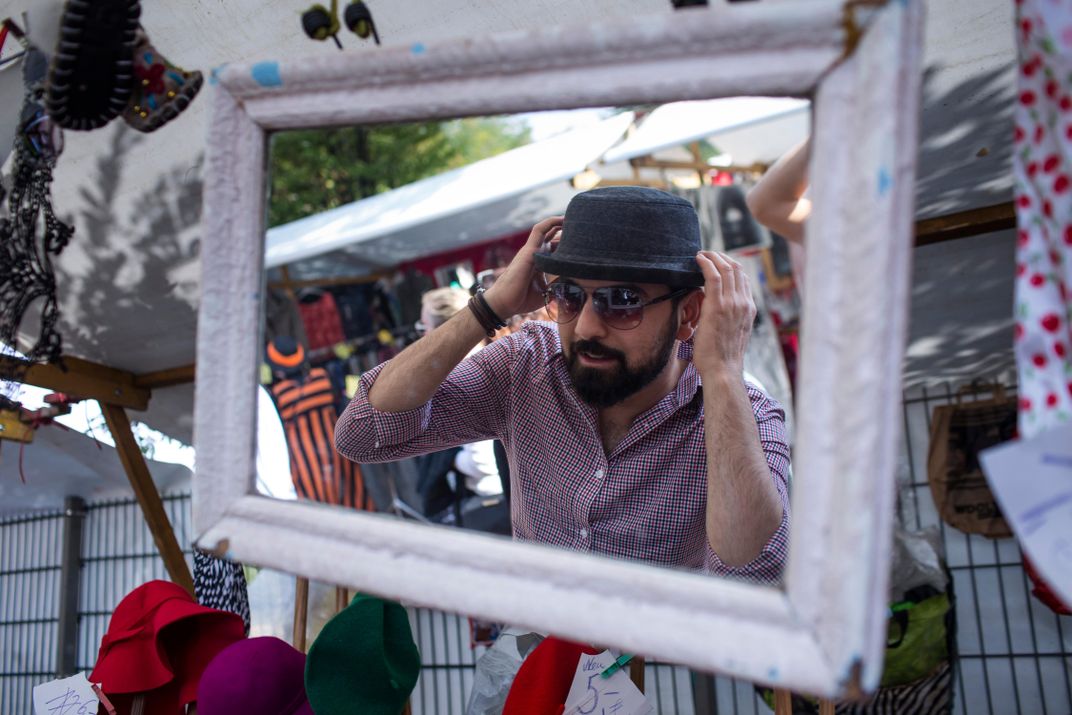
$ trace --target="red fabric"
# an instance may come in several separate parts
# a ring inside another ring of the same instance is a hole
[[[345,340],[345,336],[340,315],[333,296],[325,291],[317,300],[307,303],[302,300],[298,300],[298,308],[306,333],[309,351],[333,346]]]
[[[528,230],[487,242],[452,251],[437,254],[399,265],[399,272],[413,270],[434,278],[434,271],[440,267],[463,262],[467,260],[471,262],[474,271],[478,273],[484,270],[506,265],[523,245],[529,234]]]
[[[1037,599],[1059,615],[1072,615],[1072,611],[1047,584],[1036,570],[1029,558],[1024,553],[1023,562],[1025,570],[1033,586],[1032,593]]]
[[[503,715],[560,715],[563,711],[576,670],[582,654],[594,655],[602,651],[590,647],[550,636],[543,640],[525,659],[514,680],[502,711]]]
[[[165,581],[151,581],[133,590],[116,607],[101,643],[97,663],[90,677],[90,682],[99,683],[115,705],[118,715],[129,713],[136,693],[146,696],[146,713],[166,715],[182,715],[186,704],[196,701],[196,691],[202,672],[215,655],[228,645],[244,638],[244,623],[238,615],[201,606],[179,585]]]

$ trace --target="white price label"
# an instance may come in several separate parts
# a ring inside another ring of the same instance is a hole
[[[564,715],[650,715],[653,711],[653,706],[628,678],[627,669],[618,669],[611,677],[604,678],[601,673],[614,663],[615,657],[609,650],[595,655],[582,654],[565,706]]]
[[[34,687],[32,692],[35,715],[97,715],[99,702],[96,694],[83,672],[67,678],[46,682]]]

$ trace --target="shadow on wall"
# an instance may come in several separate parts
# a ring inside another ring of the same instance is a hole
[[[916,217],[923,218],[1011,201],[1013,182],[1011,166],[1015,86],[1008,68],[1000,68],[972,76],[944,93],[935,86],[936,71],[929,67],[924,77],[920,154],[918,160],[916,196]]]
[[[914,251],[914,274],[911,299],[908,348],[904,370],[905,389],[934,385],[947,381],[954,383],[967,382],[977,378],[1009,380],[1015,373],[1013,349],[1013,288],[1015,257],[1015,230],[961,239],[919,248]]]
[[[62,263],[56,268],[63,306],[62,333],[78,338],[80,357],[101,360],[107,355],[111,366],[139,373],[193,363],[199,276],[200,221],[202,200],[201,155],[185,167],[163,172],[131,200],[118,203],[123,169],[130,162],[153,161],[142,149],[143,137],[121,123],[114,122],[108,152],[98,155],[95,170],[78,190],[86,209],[73,217],[77,228],[72,244],[85,255],[74,271],[66,272]],[[140,355],[152,355],[160,364],[123,363],[128,348]],[[151,326],[157,330],[137,329],[133,326]]]
[[[983,378],[1007,377],[1014,372],[1012,329],[1015,231],[1008,231],[966,238],[914,249],[908,348],[904,370],[905,388]],[[917,217],[927,217],[1012,201],[1012,133],[1015,96],[1014,75],[1005,67],[972,76],[948,89],[937,88],[934,67],[925,73],[917,188]]]

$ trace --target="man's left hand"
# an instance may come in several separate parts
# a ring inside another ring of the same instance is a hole
[[[748,276],[739,263],[724,254],[711,251],[702,251],[695,256],[705,278],[704,296],[699,322],[694,338],[694,363],[701,374],[711,375],[721,372],[736,378],[743,374],[744,359],[756,311]]]

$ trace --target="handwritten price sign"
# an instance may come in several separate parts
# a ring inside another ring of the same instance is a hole
[[[41,684],[33,688],[33,702],[35,715],[95,715],[98,710],[98,698],[83,672],[70,677]]]
[[[620,670],[607,678],[602,678],[602,672],[615,662],[615,657],[608,650],[596,655],[582,655],[565,705],[564,715],[649,715],[653,709],[651,705],[628,677],[624,670]]]

